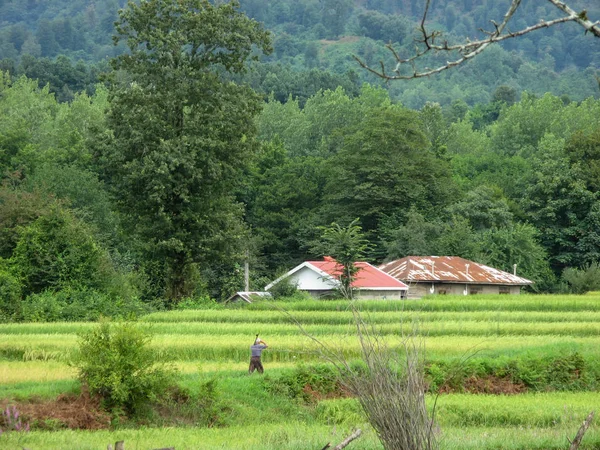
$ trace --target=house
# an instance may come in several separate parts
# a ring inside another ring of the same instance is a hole
[[[265,291],[269,291],[275,285],[285,279],[290,283],[296,285],[298,289],[309,293],[316,298],[336,296],[336,290],[339,285],[338,279],[342,269],[342,265],[328,256],[322,261],[305,261],[271,283],[265,287]],[[408,287],[402,282],[366,262],[355,262],[359,270],[351,286],[356,290],[354,297],[358,299],[397,299],[406,298]]]
[[[253,303],[253,301],[262,300],[267,299],[268,300],[272,299],[271,293],[258,291],[250,292],[241,291],[237,292],[226,300],[225,303],[236,302],[242,302]]]
[[[409,286],[409,298],[419,298],[426,295],[435,294],[471,295],[476,294],[520,294],[521,287],[533,284],[530,280],[517,276],[515,264],[513,274],[455,256],[409,256],[383,264],[378,268]]]

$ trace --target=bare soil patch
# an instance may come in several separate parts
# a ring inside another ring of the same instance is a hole
[[[100,408],[100,399],[91,396],[87,390],[78,395],[70,394],[63,394],[52,400],[43,400],[39,398],[31,398],[23,401],[5,400],[0,400],[0,406],[4,410],[8,406],[15,406],[24,423],[29,423],[31,427],[38,429],[49,429],[64,428],[93,430],[110,428],[110,416]]]
[[[524,384],[513,382],[509,377],[499,377],[492,375],[488,375],[481,377],[472,376],[463,381],[460,390],[447,385],[441,387],[440,392],[444,393],[461,392],[466,392],[476,394],[511,395],[515,395],[527,392],[527,388]]]

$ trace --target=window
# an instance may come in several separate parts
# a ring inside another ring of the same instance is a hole
[[[499,289],[499,294],[510,294],[510,287],[508,286],[500,286]]]
[[[473,286],[469,288],[469,294],[474,295],[479,294],[482,292],[482,288],[481,287]]]
[[[446,295],[447,293],[447,289],[441,288],[443,289],[438,289],[437,292],[438,295]]]

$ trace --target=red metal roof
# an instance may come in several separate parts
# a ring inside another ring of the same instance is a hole
[[[408,256],[398,260],[383,264],[379,268],[393,277],[406,283],[413,282],[440,282],[482,284],[517,285],[526,285],[534,283],[527,279],[481,264],[460,257],[448,256]]]
[[[408,289],[408,286],[399,280],[366,262],[356,262],[355,265],[360,269],[357,274],[355,279],[352,284],[352,288],[363,289],[375,289],[379,288],[396,289]],[[343,266],[330,257],[326,257],[324,261],[306,261],[311,265],[333,277],[337,278],[340,274]]]

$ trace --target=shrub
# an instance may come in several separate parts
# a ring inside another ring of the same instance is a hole
[[[58,292],[46,291],[28,296],[22,303],[22,311],[21,316],[24,321],[37,322],[68,321],[93,321],[103,317],[130,319],[151,312],[150,306],[143,303],[135,297],[123,298],[114,296],[92,289],[80,288],[82,289],[68,288]]]
[[[177,303],[175,309],[180,310],[207,309],[222,309],[223,305],[210,298],[209,296],[198,296],[196,297],[191,297],[183,299]]]
[[[269,391],[276,394],[282,394],[292,398],[299,398],[308,403],[313,402],[321,398],[336,397],[344,395],[343,391],[333,367],[328,365],[301,365],[275,379],[269,377],[265,377],[266,386]]]
[[[98,246],[87,226],[66,210],[56,207],[48,214],[40,217],[22,230],[11,260],[15,271],[26,288],[24,294],[38,293],[48,289],[58,290],[73,286],[104,289],[114,274],[110,259],[106,251]]]
[[[563,272],[562,279],[569,284],[571,292],[578,294],[583,294],[590,291],[600,290],[600,265],[597,263],[592,263],[580,269],[574,268],[566,268]]]
[[[148,347],[151,337],[149,333],[133,323],[112,324],[105,321],[91,331],[80,335],[78,355],[73,362],[79,373],[80,380],[88,386],[91,393],[97,394],[102,398],[105,408],[116,414],[124,413],[134,415],[140,412],[142,408],[159,399],[174,380],[175,371],[160,360],[160,356]]]
[[[288,278],[284,278],[274,285],[269,291],[275,300],[288,297],[293,297],[297,294],[298,290],[297,288],[297,284],[292,283]]]

